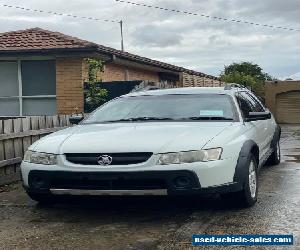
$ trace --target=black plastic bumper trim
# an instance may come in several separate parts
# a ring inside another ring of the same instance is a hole
[[[81,172],[59,171],[50,171],[32,170],[29,174],[29,187],[24,186],[26,191],[36,193],[50,193],[50,189],[54,188],[51,183],[55,183],[59,179],[73,181],[75,185],[71,188],[76,188],[76,181],[86,178],[90,178],[94,181],[111,180],[116,180],[121,178],[123,180],[147,180],[152,179],[163,180],[166,184],[168,195],[191,195],[211,193],[219,193],[240,191],[241,187],[238,183],[229,183],[225,185],[215,186],[207,188],[201,188],[198,177],[193,171],[185,170],[156,171],[123,172]],[[177,187],[174,184],[174,180],[179,177],[188,177],[190,180],[190,185],[183,187]],[[44,181],[46,184],[40,187],[33,185],[34,178],[38,178],[37,177]],[[100,189],[95,186],[94,190]],[[90,186],[85,188],[92,188]],[[83,187],[78,187],[79,189]]]

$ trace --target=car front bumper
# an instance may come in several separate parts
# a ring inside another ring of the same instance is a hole
[[[21,167],[24,188],[28,191],[38,193],[45,193],[79,195],[185,195],[203,193],[220,193],[224,192],[237,191],[241,189],[239,184],[233,182],[233,178],[236,164],[236,160],[232,159],[222,160],[202,163],[178,164],[171,165],[137,166],[131,168],[123,167],[100,168],[97,166],[90,167],[84,166],[69,166],[32,164],[27,162],[22,162]]]

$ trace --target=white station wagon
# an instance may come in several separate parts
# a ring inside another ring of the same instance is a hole
[[[44,137],[30,146],[21,165],[23,184],[29,196],[36,201],[43,202],[53,201],[55,197],[67,195],[195,195],[203,193],[219,193],[224,197],[233,199],[243,206],[251,206],[257,201],[257,173],[267,160],[274,165],[280,163],[280,154],[279,141],[281,132],[272,115],[252,92],[237,85],[229,85],[225,87],[180,88],[137,92],[116,98],[100,107],[84,120],[79,117],[74,117],[69,120],[76,125]]]

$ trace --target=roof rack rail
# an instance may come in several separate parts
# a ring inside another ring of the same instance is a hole
[[[246,89],[244,88],[249,89],[243,85],[242,85],[235,83],[226,83],[225,88],[224,86],[224,90],[231,90],[233,88],[239,88]]]

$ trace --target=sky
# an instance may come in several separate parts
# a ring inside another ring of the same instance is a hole
[[[298,29],[299,31],[291,31],[267,28],[250,25],[195,16],[135,6],[110,0],[74,0],[70,1],[50,0],[0,0],[0,33],[8,31],[37,27],[60,32],[111,47],[120,49],[120,29],[118,23],[77,19],[4,7],[1,5],[6,4],[29,8],[53,11],[81,16],[86,16],[114,20],[124,20],[124,43],[126,51],[199,71],[208,74],[218,76],[226,66],[234,62],[249,61],[260,65],[264,71],[277,78],[284,79],[288,77],[300,79],[300,0],[294,0],[157,0],[131,0],[137,2],[197,13],[272,25],[288,27]]]

